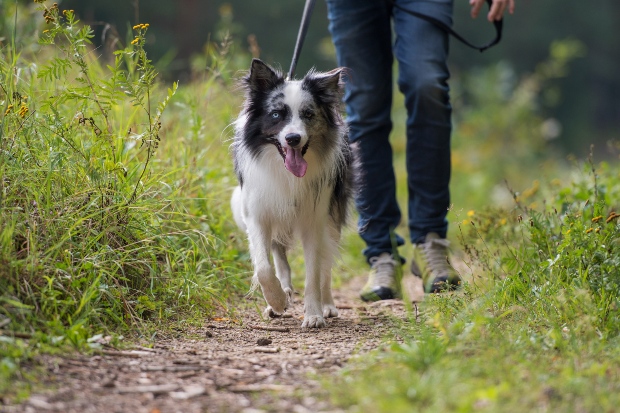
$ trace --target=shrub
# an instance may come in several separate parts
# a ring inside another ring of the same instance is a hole
[[[212,312],[214,301],[225,298],[229,286],[234,293],[243,287],[229,263],[237,258],[236,243],[227,240],[227,208],[204,192],[215,187],[204,182],[210,172],[225,187],[231,169],[220,166],[216,175],[195,161],[207,162],[204,152],[206,133],[219,137],[228,120],[228,112],[220,115],[212,129],[205,130],[199,111],[206,107],[185,105],[195,99],[183,92],[177,104],[185,109],[165,116],[178,89],[176,82],[166,89],[157,82],[157,73],[144,50],[149,24],[133,26],[134,39],[113,54],[107,66],[90,46],[91,28],[80,24],[72,10],[60,10],[57,4],[47,7],[42,0],[37,2],[46,24],[39,40],[41,48],[30,54],[31,44],[24,48],[23,56],[15,44],[0,50],[0,121],[0,298],[2,314],[13,320],[10,328],[32,332],[39,331],[65,338],[80,346],[96,331],[127,327],[148,319],[159,320],[181,315],[185,310]],[[186,152],[178,148],[187,133],[196,141],[186,143]],[[208,92],[215,95],[222,86],[211,80]],[[224,150],[211,155],[221,158]],[[206,189],[196,190],[199,181]]]

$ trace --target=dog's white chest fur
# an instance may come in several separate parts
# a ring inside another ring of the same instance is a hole
[[[233,209],[241,207],[240,212],[244,222],[249,218],[257,220],[263,225],[268,225],[272,230],[272,237],[288,247],[292,246],[293,238],[299,239],[302,231],[309,226],[322,222],[324,226],[327,218],[330,194],[332,187],[328,178],[320,176],[321,171],[324,175],[326,170],[320,170],[311,154],[308,158],[308,172],[304,178],[297,178],[284,168],[281,158],[273,148],[268,148],[267,152],[255,162],[249,164],[244,185],[239,198],[235,202],[241,205],[233,205]]]

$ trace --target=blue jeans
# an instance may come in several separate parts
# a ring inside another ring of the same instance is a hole
[[[450,159],[451,112],[448,82],[449,74],[447,63],[449,44],[448,34],[429,23],[392,7],[387,0],[327,0],[330,31],[336,48],[338,64],[350,69],[344,97],[351,142],[356,142],[361,160],[363,177],[363,185],[355,201],[359,216],[359,232],[367,246],[363,252],[367,259],[385,252],[393,252],[393,244],[403,245],[405,240],[393,231],[401,220],[401,213],[396,198],[396,185],[389,137],[392,127],[391,114],[393,83],[393,57],[398,61],[398,85],[405,98],[407,112],[406,133],[407,138],[406,153],[408,188],[408,224],[412,243],[422,243],[427,233],[434,232],[445,238],[447,230],[446,217],[450,203],[449,186],[451,168]],[[408,9],[430,15],[452,25],[453,0],[394,0],[398,4]]]

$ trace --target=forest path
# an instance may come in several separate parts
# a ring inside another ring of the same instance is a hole
[[[66,354],[41,356],[37,361],[45,372],[39,381],[47,390],[37,390],[21,405],[0,407],[0,411],[33,413],[46,412],[80,413],[99,412],[137,413],[270,412],[315,412],[340,411],[331,405],[320,383],[321,377],[338,371],[353,357],[358,357],[388,341],[398,340],[391,330],[397,318],[407,318],[403,301],[390,300],[366,305],[358,299],[358,292],[365,280],[357,277],[333,293],[340,315],[328,320],[326,329],[301,329],[303,303],[299,297],[286,318],[262,320],[253,305],[244,305],[248,309],[239,310],[235,322],[224,318],[209,320],[202,327],[180,332],[177,337],[157,337],[151,348],[139,347],[121,351],[110,349],[99,355]],[[421,281],[409,275],[406,283],[411,294],[420,293]]]

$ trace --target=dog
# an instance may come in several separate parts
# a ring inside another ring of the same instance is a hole
[[[260,286],[267,305],[265,314],[274,317],[280,315],[291,305],[294,292],[287,252],[297,239],[301,240],[306,270],[304,298],[304,319],[301,328],[321,328],[326,326],[325,318],[339,316],[331,293],[331,270],[338,248],[342,228],[347,219],[348,209],[355,183],[353,152],[348,142],[348,131],[341,114],[341,104],[345,70],[340,68],[324,73],[312,70],[300,80],[288,80],[281,73],[258,59],[253,59],[249,73],[242,79],[241,85],[245,92],[245,101],[238,117],[234,123],[234,136],[231,150],[235,171],[239,184],[233,191],[231,205],[234,219],[239,227],[247,233],[254,272],[253,287]],[[269,256],[273,255],[273,266]]]

